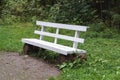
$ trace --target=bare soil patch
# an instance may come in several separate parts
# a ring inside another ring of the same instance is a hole
[[[48,80],[48,78],[53,77],[54,77],[58,76],[60,72],[59,71],[54,65],[50,64],[47,63],[40,59],[36,59],[28,56],[23,55],[21,56],[20,57],[18,53],[6,52],[0,52],[0,80]]]

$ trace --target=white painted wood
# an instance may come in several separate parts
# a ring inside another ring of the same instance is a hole
[[[57,28],[56,31],[56,35],[60,34],[59,33],[59,28]],[[54,42],[56,45],[57,43],[57,37],[55,37]]]
[[[36,21],[36,24],[40,26],[44,26],[56,28],[59,28],[73,30],[82,31],[86,31],[87,29],[87,27],[86,26],[72,25],[64,24],[56,23],[46,22],[40,21]]]
[[[84,26],[74,25],[70,25],[57,23],[53,23],[47,22],[37,21],[36,24],[40,26],[41,26],[41,31],[36,30],[33,32],[40,35],[40,39],[22,39],[22,42],[25,43],[40,47],[41,48],[47,49],[53,51],[54,51],[61,54],[68,55],[66,54],[79,53],[86,53],[86,52],[85,50],[77,49],[78,43],[78,42],[80,43],[84,43],[84,39],[80,38],[79,37],[79,31],[86,31],[88,27]],[[64,35],[59,34],[59,32],[60,28],[65,29],[71,30],[75,30],[75,35],[74,37],[70,36]],[[57,44],[58,37],[59,38],[61,39],[73,41],[73,47],[64,46],[59,44]],[[45,27],[51,27],[56,28],[56,33],[52,33],[48,32],[45,31]],[[44,41],[44,36],[54,37],[54,43],[50,42]]]
[[[45,27],[43,25],[41,28],[41,32],[44,32],[45,31]],[[44,35],[40,35],[40,40],[43,40],[44,39]]]
[[[84,39],[80,38],[73,37],[64,35],[51,33],[47,32],[43,32],[35,30],[35,32],[34,33],[46,36],[54,37],[58,38],[72,41],[77,42],[84,43]]]
[[[44,48],[49,50],[54,51],[58,53],[66,55],[69,54],[78,53],[82,52],[82,53],[86,51],[78,49],[75,49],[71,47],[61,45],[52,43],[51,42],[47,42],[42,40],[34,39],[24,39],[26,38],[22,39],[22,42],[25,43],[33,45],[39,47]]]
[[[75,41],[73,44],[73,48],[77,49],[78,44],[79,43]],[[75,38],[79,38],[79,31],[75,31]]]

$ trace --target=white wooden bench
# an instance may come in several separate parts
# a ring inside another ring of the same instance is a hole
[[[84,43],[84,39],[83,38],[79,38],[79,33],[80,31],[84,31],[84,33],[87,29],[87,26],[71,25],[66,24],[54,23],[48,22],[38,21],[37,20],[36,25],[41,26],[41,30],[40,31],[38,30],[33,31],[35,32],[33,33],[38,34],[40,35],[40,39],[30,38],[31,39],[25,38],[23,38],[22,41],[23,43],[28,44],[39,47],[45,49],[53,51],[57,53],[59,53],[65,55],[77,53],[80,54],[86,54],[86,51],[81,49],[78,49],[77,47],[79,42],[80,43]],[[75,35],[74,37],[65,35],[59,34],[59,30],[61,29],[73,30],[75,31]],[[59,44],[57,44],[58,39],[62,39],[72,41],[73,43],[73,47],[66,46]],[[56,28],[56,33],[54,33],[46,32],[45,29],[47,27]],[[44,40],[44,36],[54,37],[52,38],[54,38],[54,42],[52,42],[54,43],[50,42]]]

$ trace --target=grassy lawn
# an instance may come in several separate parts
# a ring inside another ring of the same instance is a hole
[[[95,38],[86,37],[85,42],[86,43],[81,45],[78,47],[83,47],[81,48],[87,50],[87,52],[88,60],[82,64],[79,68],[71,68],[67,67],[63,69],[60,76],[58,76],[56,80],[119,80],[120,78],[120,36],[118,36],[114,38],[103,38],[99,37]],[[0,51],[10,51],[21,52],[22,50],[23,45],[21,41],[21,38],[28,37],[26,38],[39,37],[33,33],[36,27],[31,23],[17,24],[17,23],[14,25],[0,25]],[[61,43],[65,43],[67,42],[61,41]],[[50,79],[53,80],[55,79]],[[69,46],[69,43],[68,44]]]
[[[21,41],[21,38],[28,37],[35,37],[33,31],[34,33],[34,28],[32,24],[28,23],[22,24],[17,24],[17,23],[14,25],[1,25],[0,28],[0,50],[3,51],[14,51],[12,52],[17,51],[18,52],[22,50],[23,43],[22,45]]]
[[[88,61],[87,61],[81,65],[81,67],[76,69],[72,69],[68,68],[64,69],[62,75],[60,76],[60,80],[88,80],[119,80],[120,76],[120,53],[119,55],[120,51],[120,40],[118,39],[106,39],[94,38],[96,39],[91,39],[87,40],[87,41],[84,46],[88,52]]]

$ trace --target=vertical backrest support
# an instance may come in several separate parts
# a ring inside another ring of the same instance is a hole
[[[49,27],[57,28],[64,29],[73,30],[82,31],[86,31],[87,29],[87,27],[85,26],[75,25],[71,25],[58,23],[45,22],[41,21],[37,21],[36,24],[37,25],[41,26],[41,25]]]
[[[36,29],[35,33],[38,34],[40,34],[40,40],[43,40],[44,39],[44,35],[45,36],[53,37],[54,39],[54,43],[57,44],[58,40],[58,38],[61,39],[72,41],[73,41],[73,48],[77,49],[78,43],[84,43],[84,39],[83,38],[79,38],[79,32],[81,31],[85,32],[86,31],[88,27],[86,26],[72,25],[57,23],[45,22],[41,21],[37,21],[36,24],[40,26],[41,26],[41,31],[37,31]],[[59,34],[60,29],[64,29],[71,30],[75,31],[75,33],[74,37],[65,35]],[[55,33],[47,32],[45,31],[45,27],[49,27],[56,28],[56,32]]]
[[[59,28],[57,28],[56,31],[56,35],[59,34]],[[54,43],[57,44],[57,38],[55,36]]]
[[[43,26],[41,26],[41,32],[44,32],[45,31],[45,27]],[[40,40],[43,40],[44,39],[44,35],[40,35]]]
[[[77,49],[78,43],[79,42],[73,42],[73,48]],[[79,38],[79,31],[75,31],[75,36],[73,37],[78,38]]]

